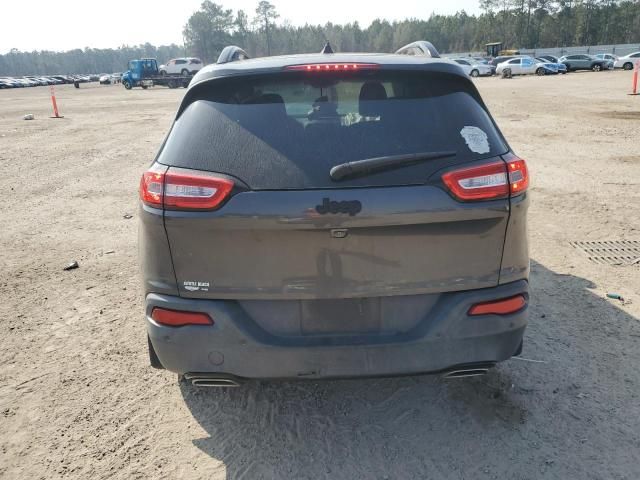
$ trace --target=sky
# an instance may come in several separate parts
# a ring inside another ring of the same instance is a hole
[[[124,44],[135,45],[148,42],[155,45],[175,43],[182,44],[182,29],[191,14],[199,8],[202,0],[177,0],[173,1],[155,0],[83,0],[46,1],[42,0],[0,0],[0,53],[5,53],[14,48],[21,50],[67,50],[75,48],[114,48]],[[279,22],[287,20],[294,25],[334,23],[340,24],[358,21],[362,27],[366,27],[375,19],[399,20],[407,18],[428,18],[432,13],[451,14],[463,9],[472,14],[479,12],[478,0],[396,0],[392,2],[353,0],[319,0],[315,2],[290,0],[271,0],[280,15]],[[234,11],[241,9],[253,17],[258,0],[212,0]]]

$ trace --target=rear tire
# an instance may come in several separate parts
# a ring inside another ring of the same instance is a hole
[[[186,69],[182,69],[181,71],[181,75],[183,76],[187,76],[189,75],[189,71]]]
[[[597,64],[593,65],[592,69],[594,72],[598,72],[602,70],[602,65],[600,64]]]
[[[471,77],[476,78],[479,76],[479,71],[475,69],[471,71],[470,74]]]
[[[546,75],[546,70],[543,68],[541,67],[536,70],[536,74],[539,76],[543,76]]]
[[[149,87],[146,85],[141,85],[142,90],[143,89],[147,89]]]
[[[633,64],[630,62],[628,62],[624,64],[623,67],[624,70],[632,70],[633,68]]]
[[[165,76],[166,75],[166,71],[164,70],[162,70],[159,72],[161,76]]]

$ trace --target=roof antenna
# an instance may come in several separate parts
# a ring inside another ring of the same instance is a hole
[[[325,45],[320,53],[325,54],[333,54],[334,52],[331,46],[329,41],[327,40]]]

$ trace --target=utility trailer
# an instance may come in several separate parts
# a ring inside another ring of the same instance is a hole
[[[129,68],[122,76],[122,85],[128,90],[138,86],[144,89],[153,86],[161,85],[171,88],[187,87],[192,79],[192,75],[160,75],[156,59],[150,58],[131,60],[129,63]]]

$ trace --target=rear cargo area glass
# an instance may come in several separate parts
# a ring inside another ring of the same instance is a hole
[[[507,149],[469,80],[451,75],[436,73],[364,71],[356,72],[291,72],[254,77],[215,80],[196,89],[175,123],[158,159],[162,164],[222,173],[236,177],[255,190],[273,190],[422,184],[436,171],[445,167],[504,154]],[[433,151],[455,151],[457,155],[339,182],[333,181],[329,176],[330,169],[337,164],[376,157]],[[474,127],[487,137],[484,146],[470,145],[461,132],[466,127]]]

